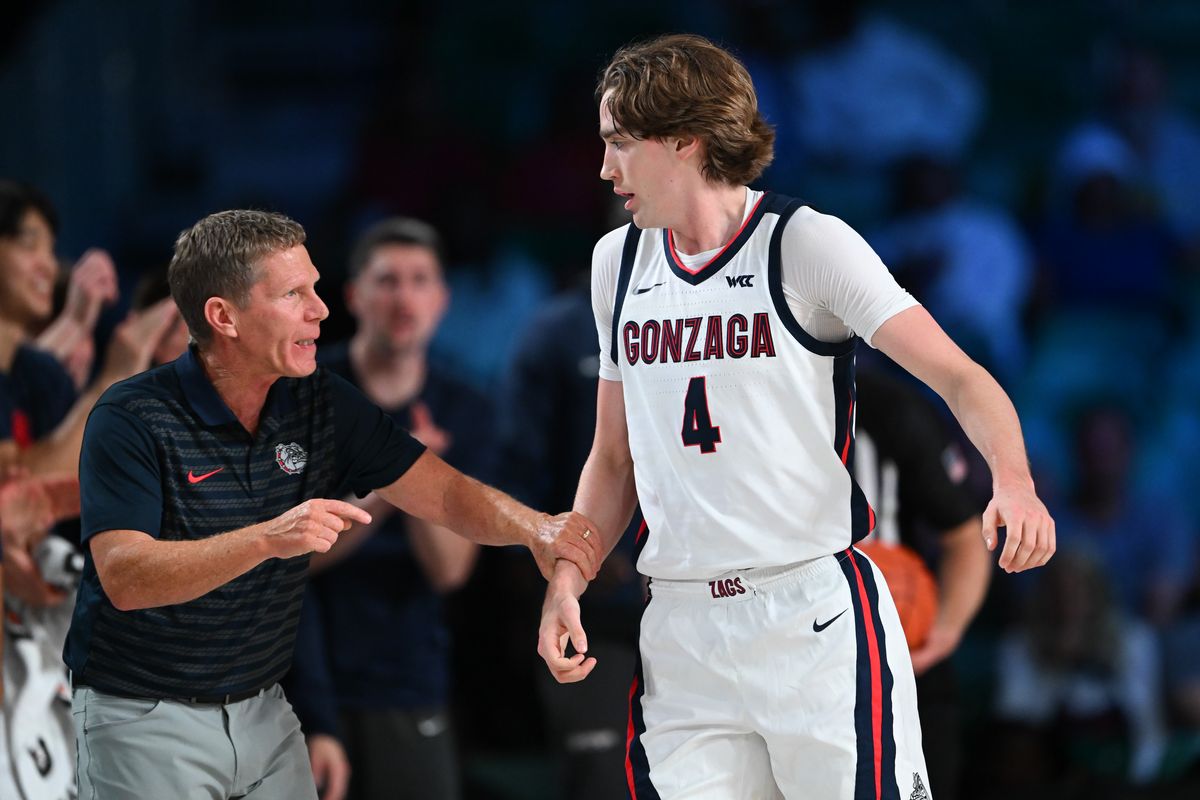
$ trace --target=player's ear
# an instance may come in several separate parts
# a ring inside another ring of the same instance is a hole
[[[224,298],[214,296],[207,300],[204,307],[204,316],[214,334],[236,339],[238,335],[238,310],[232,302]]]
[[[698,155],[703,145],[700,137],[693,135],[683,135],[674,139],[674,150],[677,156],[683,159],[687,159]]]

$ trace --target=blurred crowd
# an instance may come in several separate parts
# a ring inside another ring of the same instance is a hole
[[[90,158],[77,179],[17,154],[38,135],[35,119],[0,142],[0,549],[4,570],[4,725],[0,738],[0,796],[30,798],[71,771],[67,691],[59,654],[79,567],[77,463],[84,419],[104,387],[184,351],[188,337],[168,298],[164,265],[175,233],[215,206],[270,205],[305,222],[331,316],[322,333],[319,355],[451,463],[549,512],[567,509],[592,436],[597,357],[585,276],[593,240],[622,222],[599,182],[593,73],[613,49],[634,36],[689,27],[726,43],[747,63],[778,138],[775,163],[761,183],[850,221],[958,343],[998,378],[1018,405],[1039,489],[1057,520],[1059,552],[1047,568],[1023,576],[995,575],[983,610],[954,655],[963,758],[956,786],[932,787],[939,797],[1194,797],[1200,786],[1200,476],[1189,463],[1200,450],[1200,69],[1171,46],[1200,34],[1200,14],[1177,2],[1159,6],[1158,27],[1136,24],[1147,4],[1109,1],[1076,30],[1046,9],[1045,29],[1062,40],[1014,75],[1046,75],[1047,89],[1001,73],[1015,44],[990,41],[986,26],[1011,13],[1007,31],[1036,29],[1029,12],[1003,3],[965,3],[962,21],[852,1],[713,3],[616,5],[598,19],[549,4],[478,9],[468,25],[444,7],[354,8],[331,20],[213,6],[147,13],[157,32],[116,32],[127,61],[104,62],[106,96],[118,105],[144,101],[158,116],[123,128],[143,150],[69,148]],[[618,797],[624,782],[625,708],[642,596],[629,533],[586,598],[598,671],[578,688],[549,682],[533,650],[542,588],[534,563],[505,549],[486,551],[395,512],[315,563],[289,693],[307,730],[316,778],[331,796],[397,796],[493,798]],[[13,85],[54,60],[14,44],[80,34],[91,12],[70,1],[15,16],[0,85],[5,107],[57,84]],[[962,481],[982,509],[991,488],[985,464],[966,445]],[[186,55],[229,55],[204,79]],[[101,155],[137,169],[110,182]],[[173,67],[136,80],[128,74],[157,60]],[[206,101],[237,126],[199,119]],[[861,347],[863,365],[887,373],[889,366]]]

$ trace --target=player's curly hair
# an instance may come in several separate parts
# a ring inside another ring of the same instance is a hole
[[[258,264],[266,256],[303,244],[307,236],[301,224],[281,214],[256,210],[229,210],[208,215],[178,236],[168,271],[168,284],[173,298],[193,340],[202,347],[211,341],[212,330],[205,317],[204,307],[210,297],[221,297],[232,301],[241,309],[247,305],[251,288],[258,278]]]
[[[643,140],[696,135],[706,144],[702,174],[711,182],[740,185],[756,180],[773,160],[775,133],[759,111],[754,86],[746,69],[733,55],[699,35],[673,34],[630,45],[619,50],[602,72],[595,92],[598,100],[605,103],[621,133]]]

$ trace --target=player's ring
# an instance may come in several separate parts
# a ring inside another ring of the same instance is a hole
[[[590,535],[591,533],[590,529],[585,529],[582,533],[582,538],[586,540]]]

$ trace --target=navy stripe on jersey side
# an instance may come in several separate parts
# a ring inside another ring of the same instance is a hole
[[[620,326],[620,317],[625,297],[627,293],[635,258],[640,240],[641,231],[635,224],[629,223],[623,248],[613,308],[610,353],[610,357],[614,364],[620,364],[619,351],[618,347]]]
[[[872,721],[872,681],[870,655],[861,596],[850,550],[835,555],[848,583],[856,634],[856,662],[854,719],[857,748],[857,759],[853,800],[876,800],[875,787],[874,751]]]
[[[792,215],[805,204],[801,200],[777,196],[772,196],[773,203],[768,210],[780,216],[773,231],[769,249],[768,268],[768,280],[770,292],[776,313],[784,325],[785,329],[805,348],[816,355],[836,357],[854,352],[855,340],[853,336],[842,342],[824,342],[817,339],[803,329],[788,305],[783,291],[782,278],[782,240],[784,231]],[[780,207],[781,201],[787,201]]]
[[[855,362],[852,354],[834,359],[832,380],[835,403],[835,433],[833,445],[836,453],[845,466],[851,480],[850,510],[851,532],[851,544],[861,541],[869,534],[874,526],[874,515],[862,490],[854,475],[854,411],[857,400],[854,377]],[[856,340],[852,337],[850,341],[852,346]]]
[[[861,553],[851,548],[850,552],[857,564],[865,587],[878,646],[882,701],[881,756],[881,800],[900,800],[896,773],[896,746],[894,734],[894,714],[892,701],[894,682],[887,655],[887,645],[885,632],[879,612],[879,590],[875,578],[875,572],[869,559]]]
[[[641,656],[639,652],[634,678],[630,689],[625,768],[629,800],[660,800],[660,796],[650,780],[650,768],[642,739],[646,729],[641,702],[644,695],[644,680]],[[643,617],[653,596],[649,592],[643,611]]]

